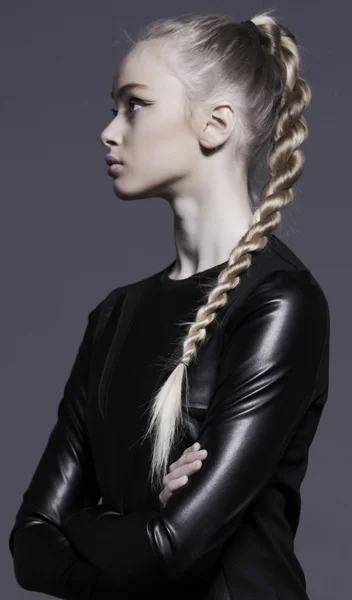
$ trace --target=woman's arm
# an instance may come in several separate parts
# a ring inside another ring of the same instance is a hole
[[[36,591],[66,600],[117,598],[120,588],[117,581],[87,561],[85,557],[73,548],[61,528],[64,519],[73,512],[98,503],[100,496],[89,445],[86,436],[84,425],[84,411],[86,402],[88,373],[92,341],[98,315],[101,308],[100,304],[89,314],[87,326],[69,377],[64,389],[64,393],[58,408],[58,419],[51,433],[46,447],[30,483],[25,493],[9,538],[9,546],[14,562],[14,571],[17,582],[24,589]]]
[[[102,506],[88,507],[68,517],[63,526],[73,545],[92,563],[121,582],[143,580],[146,586],[172,580],[202,577],[214,563],[224,543],[236,530],[245,510],[263,489],[273,475],[284,452],[298,425],[312,402],[320,367],[323,354],[329,347],[329,311],[326,298],[322,291],[311,283],[306,272],[292,272],[276,271],[260,284],[245,302],[246,313],[239,324],[228,322],[217,388],[197,440],[209,453],[201,469],[183,487],[176,490],[161,513],[150,511],[121,515]]]

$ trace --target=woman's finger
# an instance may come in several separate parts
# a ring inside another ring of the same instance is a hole
[[[188,479],[187,475],[177,479],[172,480],[164,487],[162,491],[159,495],[159,500],[162,506],[165,506],[172,494],[177,488],[181,487],[187,483]]]
[[[202,464],[201,458],[196,459],[191,455],[184,457],[184,461],[180,464],[171,470],[163,479],[163,484],[166,485],[170,480],[177,479],[185,475],[189,475],[193,471],[199,468]],[[203,459],[206,457],[204,454]]]
[[[172,479],[176,479],[179,477],[186,475],[196,470],[201,466],[202,462],[207,456],[207,452],[204,448],[202,451],[198,451],[184,455],[180,459],[174,463],[169,467],[169,472],[164,476],[163,481],[164,486]]]
[[[172,473],[181,466],[185,464],[187,464],[197,460],[201,460],[205,458],[208,452],[204,449],[201,450],[195,451],[184,454],[175,462],[170,465],[169,468],[169,473]]]
[[[196,450],[198,450],[200,449],[200,445],[199,442],[195,442],[193,445],[185,449],[184,453],[183,454]]]
[[[187,483],[189,476],[201,468],[202,464],[202,460],[206,459],[207,453],[206,449],[199,451],[200,444],[197,441],[197,443],[186,449],[179,459],[174,463],[169,466],[169,472],[163,479],[164,488],[159,495],[159,499],[162,506],[165,506],[168,500],[176,489]]]

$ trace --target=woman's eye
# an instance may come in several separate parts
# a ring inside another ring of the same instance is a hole
[[[146,103],[139,99],[135,97],[131,97],[130,99],[129,97],[128,104],[130,107],[131,103],[133,104],[138,104],[142,106],[146,105]],[[114,116],[117,116],[118,112],[116,109],[111,109],[112,112]],[[131,114],[135,112],[137,111],[132,111]]]

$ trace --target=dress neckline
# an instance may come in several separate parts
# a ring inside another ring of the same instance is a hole
[[[184,287],[190,284],[197,282],[202,279],[210,277],[215,274],[227,265],[228,260],[218,264],[201,271],[199,271],[185,278],[179,279],[173,279],[168,276],[176,262],[175,258],[162,272],[161,283],[164,288],[174,289]]]

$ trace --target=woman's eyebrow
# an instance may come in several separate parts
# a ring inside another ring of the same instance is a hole
[[[120,88],[119,89],[117,93],[116,98],[120,98],[121,97],[128,91],[134,88],[148,88],[149,86],[145,84],[135,83],[130,83],[126,84]],[[115,96],[112,89],[111,94],[111,96],[113,100],[115,100]]]

